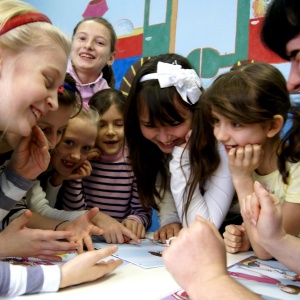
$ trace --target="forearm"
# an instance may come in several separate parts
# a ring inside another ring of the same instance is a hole
[[[194,221],[196,214],[214,223],[217,228],[219,228],[223,221],[229,209],[234,193],[234,189],[228,165],[227,155],[224,150],[223,153],[220,149],[221,162],[218,168],[207,182],[205,192],[202,196],[198,184],[194,192],[186,215],[183,215],[188,194],[186,190],[187,181],[190,176],[190,164],[187,150],[182,156],[180,147],[175,147],[173,154],[173,158],[170,163],[171,181],[171,189],[179,216],[184,226],[187,226]]]
[[[34,185],[35,181],[31,181],[23,178],[18,175],[7,165],[4,170],[0,175],[0,219],[1,221],[5,217],[18,201],[22,199],[22,198],[30,188]]]
[[[210,300],[215,299],[220,299],[220,296],[224,300],[241,300],[239,299],[256,300],[261,299],[259,296],[250,291],[226,274],[213,278],[207,282],[201,282],[201,278],[196,284],[192,284],[186,288],[187,293],[190,299],[200,299],[204,300],[206,299]]]
[[[297,274],[300,274],[300,263],[294,263],[299,261],[300,251],[300,243],[299,238],[288,234],[286,234],[278,240],[273,238],[265,239],[261,242],[265,249],[270,253],[272,253],[273,257],[277,259],[278,261]],[[288,253],[287,251],[288,248]]]
[[[28,267],[14,265],[6,263],[0,263],[0,296],[13,297],[24,294],[28,294],[42,292],[54,292],[58,290],[61,276],[59,266],[35,266],[27,268]],[[45,280],[33,280],[38,277]],[[24,282],[23,278],[27,278],[27,282]]]
[[[60,223],[61,223],[61,220],[53,219],[47,217],[34,213],[33,212],[32,217],[29,221],[26,226],[29,228],[36,229],[51,230],[55,230],[56,226]]]
[[[247,220],[243,222],[244,227],[245,226],[250,243],[253,250],[256,256],[261,259],[266,260],[271,259],[273,256],[263,245],[259,239],[258,243],[254,237],[253,238],[252,228],[253,224],[252,224]]]

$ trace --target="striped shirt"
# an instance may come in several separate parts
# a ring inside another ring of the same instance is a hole
[[[131,219],[143,224],[146,229],[150,226],[151,218],[151,209],[148,213],[144,210],[139,200],[136,180],[130,164],[126,161],[126,155],[123,150],[115,155],[102,155],[100,160],[91,161],[92,167],[92,172],[90,176],[79,180],[75,180],[65,181],[62,188],[62,208],[66,210],[77,210],[90,209],[97,206],[103,212],[121,222],[126,219]]]

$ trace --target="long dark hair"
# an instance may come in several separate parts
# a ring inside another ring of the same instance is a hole
[[[286,87],[286,80],[280,71],[275,67],[269,64],[263,63],[250,63],[235,68],[229,72],[219,76],[203,95],[203,101],[214,110],[220,114],[236,122],[243,124],[247,124],[272,122],[275,115],[281,115],[285,122],[288,118],[292,118],[292,124],[283,138],[278,134],[272,138],[276,147],[278,159],[278,169],[282,177],[283,182],[287,184],[288,177],[289,173],[285,161],[296,162],[300,160],[300,116],[299,111],[296,107],[292,107],[288,91]]]
[[[177,54],[163,54],[152,58],[143,64],[138,70],[133,82],[125,105],[124,114],[125,135],[126,143],[128,146],[132,166],[137,179],[140,200],[145,208],[151,206],[159,211],[155,198],[163,201],[165,191],[169,185],[168,164],[169,156],[161,151],[155,144],[144,137],[140,128],[139,117],[141,109],[146,106],[149,113],[149,122],[154,126],[168,126],[173,124],[182,122],[183,118],[179,113],[174,104],[175,102],[194,113],[195,109],[198,111],[198,104],[191,105],[182,100],[175,87],[160,88],[158,81],[156,79],[139,82],[144,75],[157,72],[157,64],[159,61],[169,63],[176,63],[180,65],[185,69],[191,69],[193,68],[187,59]],[[193,147],[191,153],[193,158],[197,154]],[[161,185],[156,187],[157,178]]]

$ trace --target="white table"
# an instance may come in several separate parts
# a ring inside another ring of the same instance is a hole
[[[33,300],[41,299],[70,300],[68,299],[77,300],[106,299],[113,300],[121,299],[128,300],[157,300],[169,295],[173,292],[179,290],[180,288],[164,267],[146,269],[130,264],[129,264],[116,270],[110,275],[95,282],[67,288],[55,293],[44,293],[17,297],[14,299]],[[243,252],[245,253],[231,254],[227,254],[227,260],[228,266],[233,264],[253,254],[253,252]]]

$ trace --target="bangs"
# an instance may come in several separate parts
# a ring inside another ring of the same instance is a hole
[[[185,109],[191,110],[191,105],[186,103],[179,97],[175,88],[173,87],[164,88],[160,88],[158,84],[149,84],[150,81],[144,83],[144,87],[138,92],[137,101],[138,116],[142,115],[147,114],[148,122],[154,127],[174,125],[174,123],[180,123],[185,120],[178,110],[178,105]]]
[[[254,90],[252,86],[246,80],[240,80],[243,74],[239,73],[238,76],[231,77],[227,82],[220,77],[220,80],[217,80],[214,85],[214,88],[207,90],[205,94],[205,100],[212,110],[213,110],[225,117],[238,123],[244,124],[248,124],[266,121],[269,117],[266,118],[265,111],[258,108],[257,101],[257,95]]]

